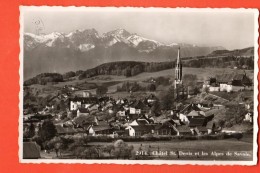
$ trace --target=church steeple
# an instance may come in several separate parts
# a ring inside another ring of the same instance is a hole
[[[182,84],[182,65],[180,57],[180,46],[178,49],[177,59],[175,67],[175,77],[174,84],[174,88],[177,88],[177,85]]]

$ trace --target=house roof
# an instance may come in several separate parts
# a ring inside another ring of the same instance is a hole
[[[137,119],[136,122],[140,125],[145,125],[150,123],[145,119]]]
[[[136,131],[150,131],[154,129],[154,126],[150,125],[141,125],[139,126],[130,126]]]
[[[36,159],[41,158],[40,153],[40,147],[34,142],[23,142],[23,159]]]
[[[168,125],[164,124],[159,124],[155,126],[154,129],[156,130],[168,128],[172,128]]]
[[[89,110],[85,108],[80,108],[77,110],[81,113],[89,113]]]
[[[112,129],[108,124],[106,125],[100,125],[94,126],[92,127],[95,132],[100,131]]]
[[[189,127],[195,127],[202,126],[206,126],[207,124],[206,118],[194,118],[190,119]]]
[[[178,126],[176,127],[179,132],[190,132],[191,134],[191,131],[189,127],[185,125],[181,125],[183,126]]]
[[[95,117],[89,115],[85,116],[87,115],[80,115],[82,116],[75,117],[73,120],[76,124],[83,125],[83,124],[95,122]]]
[[[74,128],[70,127],[66,127],[66,128],[59,124],[60,125],[55,125],[56,129],[58,134],[65,134],[76,133],[77,132]]]
[[[129,106],[132,107],[133,107],[137,109],[144,109],[148,107],[140,100],[138,100],[136,101]]]
[[[195,104],[190,104],[188,105],[183,109],[179,112],[183,114],[188,114],[192,111],[201,111],[201,109]]]

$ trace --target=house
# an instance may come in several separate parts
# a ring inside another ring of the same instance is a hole
[[[189,122],[189,120],[187,116],[181,113],[178,113],[177,116],[180,120],[182,122]]]
[[[191,118],[190,120],[189,127],[193,128],[201,126],[206,126],[207,125],[207,121],[205,117],[201,117],[197,118]]]
[[[41,158],[40,151],[40,146],[37,145],[36,142],[23,142],[23,159],[37,159]]]
[[[124,110],[120,110],[115,114],[120,117],[125,117],[126,115],[126,111]]]
[[[192,135],[191,130],[187,125],[181,125],[183,126],[178,126],[176,127],[177,131],[177,136],[181,136]]]
[[[200,126],[196,127],[196,130],[194,131],[198,132],[196,133],[201,135],[205,134],[209,134],[208,128],[204,126]]]
[[[177,112],[177,117],[182,121],[180,122],[185,122],[189,123],[190,120],[188,119],[195,117],[199,117],[203,115],[204,114],[202,110],[195,104],[190,104],[188,105],[182,109],[178,114]]]
[[[141,136],[147,134],[152,134],[154,131],[154,127],[150,125],[141,125],[139,126],[128,126],[126,129],[126,133],[130,136]]]
[[[88,115],[89,116],[81,115],[77,117],[72,120],[72,122],[76,125],[74,126],[81,127],[85,127],[87,125],[92,125],[92,124],[96,125],[98,121],[96,117]]]
[[[87,90],[82,92],[82,96],[86,98],[91,97],[92,97],[92,95],[90,91]]]
[[[147,98],[147,103],[152,103],[156,101],[157,100],[159,99],[153,94],[150,94]]]
[[[130,112],[128,113],[133,114],[140,114],[143,112],[141,111],[146,111],[148,108],[148,106],[144,104],[141,100],[138,100],[129,105],[129,110]]]
[[[220,91],[220,87],[216,80],[216,78],[211,77],[206,80],[205,81],[203,85],[203,88],[208,88],[209,90],[209,92]]]
[[[196,118],[200,117],[204,117],[205,115],[206,114],[202,111],[198,111],[192,110],[191,112],[187,114],[187,118],[189,119],[193,118],[197,117]]]
[[[89,115],[89,110],[85,108],[78,108],[77,113],[77,117],[81,116],[81,115],[85,116],[84,115],[86,116]]]
[[[244,121],[252,123],[253,121],[253,112],[248,112],[245,116]]]
[[[100,107],[99,108],[99,104],[94,104],[90,105],[87,109],[90,111],[98,111]]]
[[[98,125],[94,125],[90,127],[88,131],[90,133],[88,134],[92,136],[101,135],[106,135],[113,134],[113,130],[114,132],[113,128],[107,123],[105,122],[101,123],[101,121]]]
[[[78,108],[87,108],[91,105],[93,104],[97,104],[98,103],[98,99],[95,97],[74,97],[76,98],[69,99],[70,108],[71,112],[73,110],[78,110]]]
[[[168,124],[164,123],[166,124],[159,124],[155,126],[154,130],[154,134],[159,135],[176,135],[177,133],[176,129],[175,131],[172,125]]]
[[[235,91],[235,92],[243,90],[251,90],[252,88],[252,83],[248,76],[247,77],[246,73],[240,73],[236,71],[237,72],[227,74],[227,73],[222,74],[220,75],[216,75],[216,77],[215,78],[211,78],[205,81],[205,83],[203,86],[204,88],[207,87],[209,88],[209,92],[218,91],[224,91],[228,92]]]
[[[192,103],[193,104],[189,104],[180,111],[179,113],[181,113],[185,115],[189,114],[191,111],[202,111],[197,105]]]
[[[84,133],[84,130],[82,129],[76,129],[72,127],[68,126],[66,126],[58,124],[59,125],[55,125],[57,131],[57,135],[73,135],[79,133]]]
[[[150,124],[148,123],[150,122],[145,119],[137,119],[135,120],[128,125],[133,126],[139,126],[142,125],[140,126],[145,125]]]

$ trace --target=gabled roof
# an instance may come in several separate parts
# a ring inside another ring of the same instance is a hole
[[[133,107],[137,109],[144,109],[148,107],[140,100],[138,100],[136,101],[129,106],[132,107]]]
[[[137,119],[136,121],[138,125],[143,125],[150,124],[148,123],[150,122],[145,119]]]
[[[106,130],[108,130],[112,129],[108,124],[106,125],[100,125],[94,126],[92,127],[95,132]]]
[[[206,114],[202,111],[197,111],[193,110],[188,114],[187,115],[187,116],[196,117],[206,116],[204,115]]]
[[[183,114],[188,114],[192,111],[194,110],[195,111],[201,111],[201,109],[195,104],[190,104],[188,105],[183,109],[179,112]]]
[[[23,142],[23,159],[36,159],[41,158],[40,153],[40,147],[34,142]]]
[[[142,125],[138,126],[130,126],[136,131],[148,131],[149,132],[154,129],[154,126],[150,125]]]

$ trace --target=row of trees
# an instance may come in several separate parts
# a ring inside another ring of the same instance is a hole
[[[172,68],[174,63],[172,62],[145,62],[125,61],[121,61],[119,62],[114,62],[103,64],[92,69],[89,69],[84,72],[81,75],[80,73],[79,79],[82,79],[91,77],[99,75],[123,75],[127,77],[134,76],[143,72],[152,72],[159,71]]]
[[[131,92],[144,91],[148,91],[152,92],[156,90],[156,85],[152,83],[147,85],[148,86],[143,86],[139,84],[136,82],[127,82],[129,81],[125,82],[121,85],[123,86],[117,86],[117,92]]]
[[[63,76],[61,74],[57,73],[43,73],[41,74],[40,74],[32,78],[27,80],[24,82],[24,86],[28,86],[34,84],[39,84],[44,85],[48,83],[49,82],[62,82],[63,80]]]
[[[206,58],[207,57],[199,58],[194,58],[189,60],[183,61],[183,66],[186,67],[193,67],[197,68],[206,67],[217,67],[221,68],[230,67],[235,67],[247,69],[254,69],[254,57],[240,57],[228,56],[224,56],[224,57]]]

